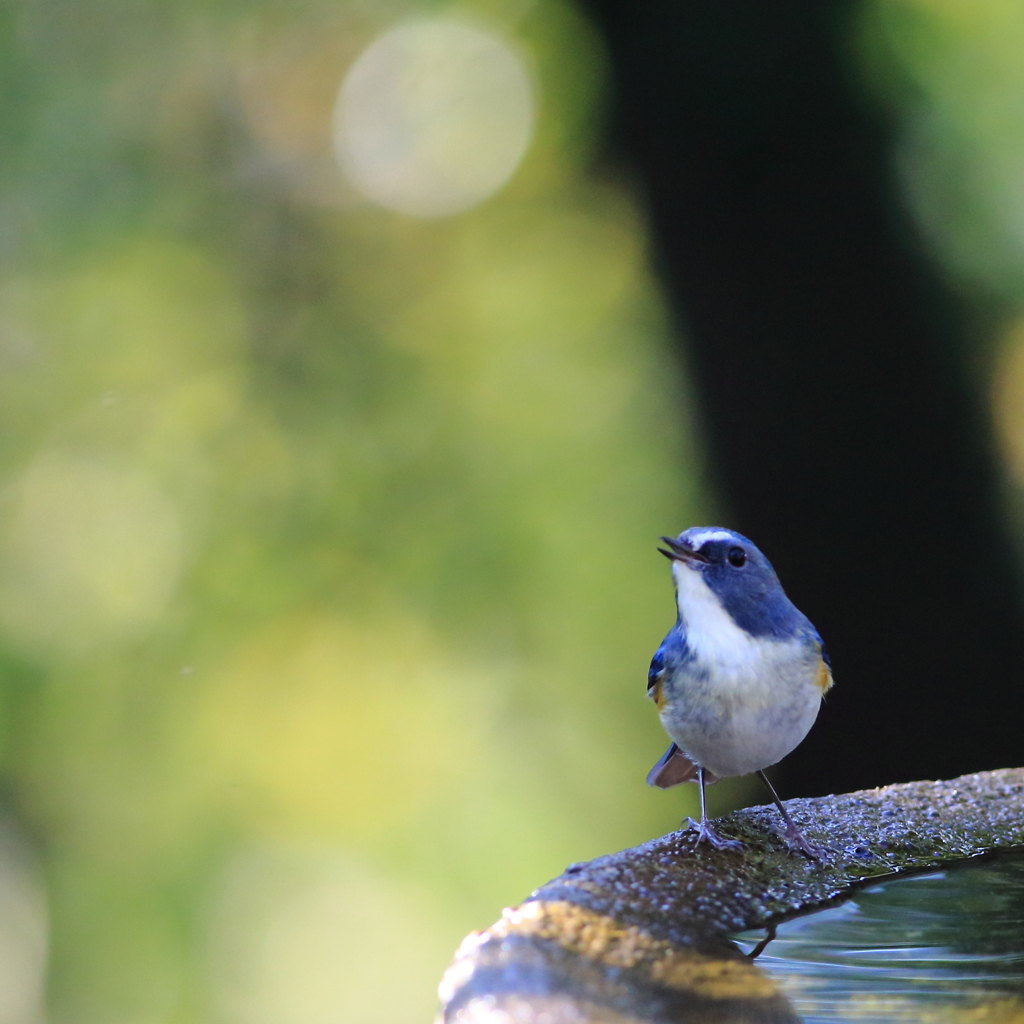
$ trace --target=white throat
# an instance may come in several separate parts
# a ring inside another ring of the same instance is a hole
[[[707,585],[700,570],[692,568],[682,561],[675,561],[671,567],[676,585],[678,611],[685,630],[687,645],[699,661],[724,666],[741,664],[760,657],[760,646],[753,636],[736,625],[715,594]]]

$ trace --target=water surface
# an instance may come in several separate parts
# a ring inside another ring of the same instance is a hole
[[[808,1024],[855,1020],[868,1024],[896,1021],[1024,1023],[1024,856],[988,860],[937,872],[890,880],[860,889],[844,904],[778,925],[776,935],[757,957],[757,964],[776,981]],[[738,944],[749,954],[766,935],[763,929],[737,935]]]

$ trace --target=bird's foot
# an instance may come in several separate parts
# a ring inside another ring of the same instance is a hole
[[[687,831],[697,831],[696,845],[706,841],[716,849],[728,849],[741,850],[745,848],[743,843],[737,840],[730,840],[721,835],[706,821],[698,822],[691,818],[687,818],[685,823]]]
[[[828,859],[831,852],[828,848],[815,844],[806,838],[794,825],[793,827],[785,829],[784,838],[790,850],[804,855],[813,860],[823,863]]]

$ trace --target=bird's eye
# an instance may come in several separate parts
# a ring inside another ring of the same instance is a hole
[[[741,567],[746,563],[747,557],[743,548],[739,547],[733,547],[728,551],[727,558],[730,564],[735,567]]]

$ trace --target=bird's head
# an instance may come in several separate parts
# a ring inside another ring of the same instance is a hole
[[[664,547],[658,549],[672,562],[680,614],[683,619],[689,619],[688,606],[707,602],[710,593],[736,624],[754,636],[784,635],[794,628],[798,617],[803,619],[786,596],[769,561],[749,539],[731,530],[717,527],[694,527],[684,531],[675,538],[661,537]]]

